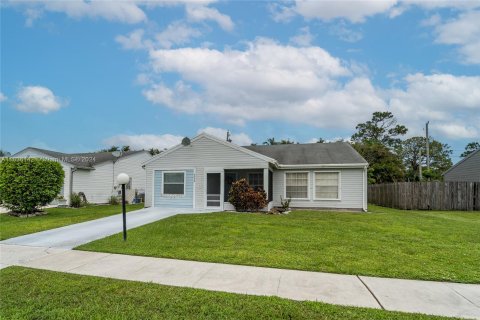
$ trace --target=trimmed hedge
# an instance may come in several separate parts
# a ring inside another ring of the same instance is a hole
[[[61,164],[55,161],[35,158],[22,159],[8,158],[0,161],[0,197],[4,206],[15,212],[22,214],[28,214],[37,211],[39,206],[46,205],[55,199],[62,187],[64,179],[64,172]]]

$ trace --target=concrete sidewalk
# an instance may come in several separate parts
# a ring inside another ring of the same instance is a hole
[[[297,300],[310,300],[343,305],[379,308],[395,311],[414,312],[438,315],[480,319],[480,285],[394,279],[357,276],[233,265],[178,260],[69,250],[65,249],[24,246],[0,244],[0,262],[2,266],[15,265],[70,273],[138,281],[235,293],[274,296]]]
[[[35,233],[0,241],[0,244],[6,244],[43,247],[52,248],[62,248],[71,249],[77,246],[115,234],[122,232],[122,214],[119,214],[93,220]],[[202,210],[170,208],[146,208],[127,213],[127,228],[131,229],[169,217],[178,214],[202,213]],[[203,212],[213,212],[211,210]]]

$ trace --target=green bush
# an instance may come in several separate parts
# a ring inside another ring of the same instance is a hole
[[[289,198],[283,199],[281,195],[280,198],[281,206],[284,211],[288,211],[288,210],[290,207],[291,199]]]
[[[70,197],[70,206],[76,208],[80,208],[82,205],[83,207],[84,202],[82,201],[82,197],[77,193],[72,193]]]
[[[117,196],[111,195],[113,196],[110,196],[108,203],[111,205],[117,205],[119,204],[119,200]]]
[[[229,202],[235,207],[236,211],[244,212],[247,211],[258,211],[263,208],[267,206],[267,199],[266,194],[264,190],[254,190],[248,183],[245,178],[234,182],[233,183],[229,192]]]
[[[54,200],[59,193],[63,185],[64,177],[64,172],[62,166],[57,161],[33,158],[23,159],[7,158],[0,161],[0,197],[6,207],[15,212],[21,214],[29,214],[38,211],[39,207],[47,204]]]

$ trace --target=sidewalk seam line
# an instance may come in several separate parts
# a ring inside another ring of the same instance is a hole
[[[382,305],[380,301],[369,287],[363,280],[359,275],[356,275],[356,276],[360,281],[363,284],[373,297],[382,309],[385,310],[384,306]]]
[[[215,265],[212,266],[203,274],[192,284],[192,287],[194,287],[208,274],[211,270],[215,268]]]
[[[279,294],[279,290],[281,282],[282,277],[282,273],[281,272],[278,280],[278,283],[276,292],[277,296]]]
[[[71,271],[85,266],[93,262],[97,262],[112,255],[112,253],[106,253],[106,255],[100,258],[95,261],[86,262],[86,263],[80,265],[69,269],[63,272],[72,273],[76,273]]]
[[[463,298],[476,307],[480,308],[480,306],[475,303],[463,295],[454,288],[451,287],[447,285],[450,289],[452,289],[455,293]]]

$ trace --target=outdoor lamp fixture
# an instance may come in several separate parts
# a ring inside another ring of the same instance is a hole
[[[120,173],[117,177],[117,183],[121,185],[122,187],[122,200],[123,220],[123,238],[125,242],[127,238],[126,219],[126,210],[125,191],[125,185],[130,182],[128,181],[130,180],[129,176],[125,173]]]

